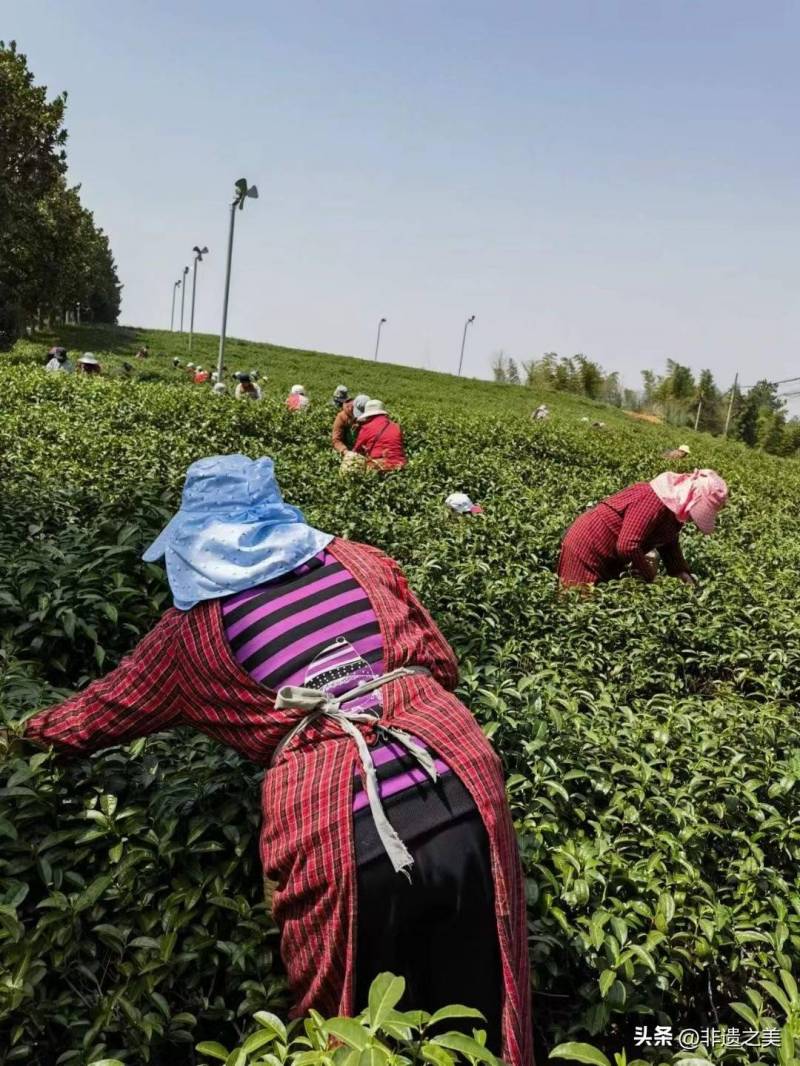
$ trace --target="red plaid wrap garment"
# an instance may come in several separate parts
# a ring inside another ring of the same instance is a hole
[[[297,1016],[313,1008],[324,1014],[352,1014],[357,900],[351,793],[356,756],[353,743],[332,723],[323,719],[298,736],[264,778],[261,854],[265,875],[277,883],[273,906]],[[490,846],[503,983],[503,1058],[512,1066],[530,1066],[532,1055],[529,966],[523,877],[499,760],[469,711],[451,694],[459,679],[455,656],[429,614],[412,594],[398,565],[375,548],[335,539],[328,549],[364,587],[378,620],[384,643],[386,672],[407,665],[427,666],[432,676],[406,677],[383,688],[383,720],[417,735],[450,765],[471,794],[487,830]],[[274,708],[275,693],[255,682],[233,658],[225,637],[219,601],[205,601],[186,613],[171,608],[117,669],[66,702],[35,715],[26,725],[29,739],[73,752],[91,751],[179,725],[190,724],[266,768],[280,739],[304,716],[302,711]],[[373,728],[363,727],[369,741]]]
[[[664,562],[667,572],[674,577],[690,569],[682,553],[678,539],[682,524],[660,500],[648,482],[639,482],[605,499],[575,520],[564,536],[557,571],[562,585],[578,585],[593,584],[619,577],[629,564],[644,580],[652,580],[652,571],[644,555],[655,548]]]

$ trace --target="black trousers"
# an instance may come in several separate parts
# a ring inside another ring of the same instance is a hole
[[[472,1028],[486,1028],[488,1049],[501,1055],[502,981],[488,840],[482,821],[473,806],[473,811],[418,839],[405,842],[415,859],[410,880],[394,871],[385,853],[357,866],[358,918],[355,969],[355,1011],[367,1006],[369,987],[376,974],[388,970],[406,979],[406,992],[399,1009],[434,1011],[443,1006],[457,1003],[479,1009],[487,1020],[466,1019],[443,1022],[437,1031],[459,1030],[471,1035]]]

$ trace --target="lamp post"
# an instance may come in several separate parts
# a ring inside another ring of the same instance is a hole
[[[458,372],[458,376],[461,376],[467,331],[469,325],[474,321],[476,316],[473,313],[465,322],[461,348]]]
[[[182,286],[180,324],[180,328],[179,332],[183,332],[185,298],[186,278],[189,272],[189,266],[184,266],[182,274]]]
[[[175,302],[176,292],[177,288],[181,286],[181,280],[179,279],[173,283],[172,298],[172,305],[170,325],[170,332],[174,331],[174,322]]]
[[[242,178],[235,182],[236,194],[230,209],[230,220],[227,253],[227,259],[222,320],[219,348],[217,374],[219,383],[223,378],[223,364],[226,330],[230,283],[235,214],[237,207],[243,210],[245,198],[258,198],[258,191],[256,185],[248,186],[246,179]]]
[[[208,249],[206,245],[202,249],[198,246],[194,246],[193,251],[195,253],[193,265],[193,278],[190,317],[189,354],[191,357],[193,349],[193,337],[195,306],[197,265],[202,260],[204,255],[208,253]]]
[[[377,332],[377,337],[376,341],[374,361],[377,361],[378,357],[379,347],[380,342],[382,325],[386,323],[387,319],[383,316],[379,321]]]

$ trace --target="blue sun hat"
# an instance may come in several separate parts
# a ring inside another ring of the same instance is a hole
[[[334,537],[308,525],[301,511],[285,503],[274,476],[274,462],[268,457],[252,460],[241,454],[203,458],[190,465],[184,485],[180,509],[145,552],[142,560],[153,563],[163,556],[175,606],[187,611],[199,602],[232,594],[261,584],[286,574],[318,554]]]

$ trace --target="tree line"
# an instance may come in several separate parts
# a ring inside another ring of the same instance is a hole
[[[81,203],[79,187],[67,183],[66,130],[63,125],[67,99],[65,92],[48,101],[46,87],[36,85],[25,56],[17,50],[16,42],[0,43],[0,347],[7,346],[28,328],[54,321],[80,320],[115,324],[119,315],[121,287],[107,235],[96,225],[92,213]]]
[[[550,351],[538,359],[518,362],[500,351],[492,359],[493,378],[498,382],[568,392],[604,402],[632,411],[650,413],[677,427],[690,427],[722,436],[728,421],[728,436],[773,454],[789,456],[800,454],[800,419],[787,417],[785,402],[779,395],[776,384],[763,380],[744,390],[737,389],[731,405],[731,389],[724,391],[718,387],[710,370],[703,370],[696,376],[690,368],[672,360],[667,360],[665,371],[660,374],[650,369],[642,371],[642,388],[637,390],[621,386],[618,372],[607,372],[596,362],[581,353],[567,358]]]

